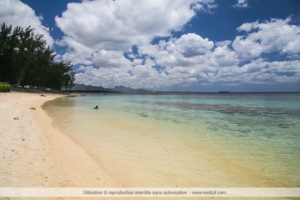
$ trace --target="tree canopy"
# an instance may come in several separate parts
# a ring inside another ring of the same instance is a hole
[[[0,35],[0,82],[9,82],[10,84],[23,85],[30,85],[40,87],[48,87],[54,89],[59,90],[63,87],[69,88],[73,86],[74,80],[74,74],[71,63],[62,61],[58,62],[54,61],[55,56],[54,52],[47,44],[42,35],[34,34],[34,30],[30,26],[24,29],[18,26],[12,30],[12,26],[7,26],[4,22],[1,26]]]

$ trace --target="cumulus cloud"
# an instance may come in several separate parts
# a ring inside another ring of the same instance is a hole
[[[90,48],[84,45],[77,41],[67,37],[63,39],[65,40],[56,41],[56,44],[59,46],[66,46],[68,47],[66,52],[62,55],[62,59],[65,60],[70,61],[74,64],[84,64],[88,65],[92,64],[91,58],[94,51]]]
[[[206,38],[204,39],[200,36],[196,34],[190,33],[189,33],[181,36],[175,43],[176,48],[186,57],[192,57],[206,54],[214,45],[214,43]]]
[[[168,67],[195,67],[207,70],[215,67],[219,67],[229,65],[238,64],[238,56],[234,51],[230,50],[229,45],[232,43],[227,41],[223,42],[220,42],[215,46],[213,41],[211,41],[207,38],[203,39],[200,35],[188,33],[189,34],[183,34],[179,39],[173,38],[168,41],[161,41],[155,45],[148,45],[140,47],[140,52],[154,57],[157,65]]]
[[[282,54],[289,54],[294,55],[300,53],[300,27],[298,26],[289,24],[292,19],[288,18],[284,20],[282,19],[273,19],[269,21],[262,23],[257,22],[249,23],[245,23],[240,26],[237,30],[241,32],[245,32],[248,34],[244,36],[239,36],[234,40],[233,45],[234,50],[239,54],[240,58],[245,60],[254,58],[258,57],[263,53],[278,52]]]
[[[206,84],[223,83],[234,85],[245,83],[266,83],[299,81],[299,75],[300,62],[297,56],[300,52],[300,37],[299,26],[290,24],[290,18],[285,19],[273,19],[262,23],[258,22],[245,23],[237,28],[238,34],[233,41],[213,41],[195,33],[187,33],[175,38],[172,33],[180,30],[200,11],[206,11],[214,7],[213,0],[180,0],[152,1],[148,0],[142,1],[121,0],[117,1],[105,0],[96,0],[79,3],[69,3],[66,11],[55,19],[57,25],[65,35],[57,44],[63,46],[67,46],[67,51],[61,58],[81,65],[76,76],[76,82],[107,87],[122,85],[134,88],[147,88],[156,89],[175,85]],[[273,53],[288,57],[285,61],[269,61],[263,55]],[[239,7],[248,7],[247,1],[238,1]],[[153,43],[153,38],[164,38]]]
[[[185,85],[198,82],[216,82],[216,74],[221,66],[234,65],[238,62],[237,57],[233,51],[228,48],[229,42],[219,43],[214,49],[214,43],[206,38],[205,40],[200,36],[196,34],[185,34],[178,38],[172,38],[168,41],[161,40],[158,44],[149,44],[139,47],[139,53],[147,56],[143,65],[140,58],[130,57],[134,59],[131,63],[120,61],[121,67],[113,68],[100,67],[100,68],[87,67],[84,71],[77,74],[77,81],[81,83],[98,84],[104,86],[126,85],[135,88],[139,87],[157,89],[157,88],[170,86],[178,84]],[[190,47],[193,51],[188,52],[188,57],[187,55],[187,51]],[[118,58],[123,59],[120,52]],[[159,70],[155,67],[159,65]],[[106,65],[106,61],[102,62]],[[135,65],[132,63],[139,63]]]
[[[248,7],[248,2],[247,1],[249,0],[237,0],[237,2],[233,7],[241,8],[245,8]]]
[[[125,58],[122,51],[110,51],[102,50],[98,52],[93,54],[93,63],[99,67],[110,68],[116,68],[121,67],[128,66],[132,63],[127,59]]]
[[[140,45],[150,43],[152,39],[158,36],[162,37],[166,36],[170,36],[172,31],[179,31],[199,10],[207,9],[207,5],[213,4],[213,0],[170,0],[160,1],[142,0],[144,1],[122,0],[115,1],[107,0],[96,0],[94,1],[84,1],[81,3],[68,3],[66,11],[59,17],[58,15],[55,19],[57,25],[65,35],[60,43],[69,47],[69,51],[75,54],[79,52],[82,47],[96,51],[102,50],[117,51],[121,50],[128,51],[134,45]]]
[[[204,40],[200,35],[194,34],[184,34],[178,38],[170,38],[168,41],[162,40],[155,44],[146,44],[139,47],[138,54],[143,55],[147,55],[144,64],[139,56],[131,55],[132,62],[127,61],[121,53],[116,54],[115,61],[122,66],[117,68],[113,67],[114,63],[108,63],[104,60],[100,62],[107,66],[111,65],[110,69],[106,67],[99,68],[87,67],[84,71],[77,75],[77,81],[81,83],[95,84],[105,86],[109,86],[124,85],[136,88],[142,87],[155,89],[175,85],[189,85],[193,83],[203,84],[224,83],[224,84],[237,85],[242,83],[259,84],[263,84],[281,82],[291,82],[300,81],[300,60],[294,58],[291,60],[270,62],[262,58],[254,59],[253,54],[250,54],[252,60],[248,60],[247,64],[242,64],[244,60],[242,52],[236,47],[237,43],[234,43],[242,36],[237,36],[234,42],[229,41],[213,42],[206,38]],[[238,29],[249,32],[252,28],[248,29],[248,24],[242,26]],[[279,53],[284,51],[286,45],[279,47],[273,51],[277,50]],[[298,51],[294,50],[289,52],[289,54],[293,53]],[[264,48],[260,53],[268,51]],[[160,66],[160,70],[155,69],[156,66]],[[260,26],[258,22],[254,27]],[[110,55],[106,58],[114,57]],[[288,45],[288,42],[283,43]]]
[[[164,85],[172,85],[174,82],[164,73],[160,73],[150,65],[145,65],[141,66],[116,68],[95,68],[91,66],[86,66],[81,68],[81,72],[76,74],[76,79],[78,83],[82,83],[106,87],[113,87],[122,85],[127,86],[134,88],[158,88]],[[167,79],[171,80],[168,83]]]
[[[213,52],[211,58],[212,59],[214,59],[218,66],[226,66],[237,65],[239,62],[238,55],[228,47],[230,45],[221,45],[217,47],[216,47]]]
[[[193,83],[196,83],[204,85],[217,83],[221,83],[233,85],[238,85],[242,83],[255,84],[263,84],[284,83],[300,81],[300,60],[286,61],[277,61],[269,62],[262,59],[257,59],[250,63],[242,65],[243,66],[234,65],[219,67],[210,67],[208,68],[196,66],[190,67],[168,67],[159,72],[150,65],[141,65],[133,67],[131,66],[120,68],[95,68],[91,66],[82,66],[80,72],[76,74],[77,83],[96,85],[107,87],[112,87],[122,85],[128,86],[134,88],[141,88],[156,89],[176,85],[189,85]]]
[[[259,83],[264,84],[280,82],[292,82],[299,81],[300,79],[300,61],[298,60],[282,61],[274,61],[272,62],[266,61],[260,58],[248,64],[243,65],[243,66],[236,69],[235,70],[236,74],[237,74],[242,77],[243,77],[243,82],[250,83]]]
[[[195,15],[195,11],[191,5],[198,5],[203,1],[193,0],[184,1],[180,0],[170,1],[153,1],[147,0],[139,2],[135,1],[126,1],[122,0],[118,1],[105,0],[103,1],[97,0],[95,1],[85,1],[81,3],[69,3],[67,10],[63,13],[61,17],[56,17],[55,19],[58,26],[67,36],[72,38],[87,46],[99,47],[110,50],[130,48],[133,44],[138,44],[148,42],[155,36],[169,36],[171,31],[179,30]]]
[[[30,26],[35,29],[34,30],[35,33],[44,35],[44,39],[46,40],[48,45],[52,46],[53,42],[53,40],[49,33],[49,28],[46,27],[42,25],[42,22],[43,18],[35,15],[35,13],[33,9],[19,0],[1,0],[0,3],[0,21],[1,23],[5,22],[8,25],[13,25],[13,27],[20,26],[24,28]]]
[[[141,1],[125,0],[114,1],[110,0],[95,0],[78,3],[68,3],[67,10],[55,18],[56,24],[64,34],[60,41],[55,41],[55,45],[67,47],[65,53],[56,58],[66,60],[78,65],[76,77],[76,82],[107,87],[122,85],[134,88],[142,88],[157,89],[176,85],[187,86],[193,84],[205,85],[219,83],[230,85],[238,85],[242,83],[256,84],[279,83],[284,83],[300,81],[300,26],[291,24],[291,18],[281,19],[273,19],[263,22],[256,21],[242,24],[237,28],[238,34],[233,41],[213,41],[209,38],[205,38],[195,33],[186,33],[176,37],[172,33],[182,30],[187,23],[199,12],[208,12],[215,7],[214,0],[169,0],[159,1],[145,0]],[[1,0],[0,5],[0,22],[26,27],[30,25],[35,28],[35,32],[45,35],[48,44],[52,45],[53,40],[49,34],[48,28],[42,25],[43,19],[35,15],[34,11],[30,7],[18,0]],[[238,0],[234,7],[243,8],[248,7],[248,0]],[[273,55],[279,55],[281,59],[275,60]],[[155,38],[164,38],[154,42]],[[271,53],[273,59],[268,58]]]

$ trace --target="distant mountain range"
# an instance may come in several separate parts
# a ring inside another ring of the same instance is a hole
[[[81,84],[75,84],[74,87],[71,88],[72,91],[91,91],[106,92],[114,92],[110,89],[98,86],[87,85]]]
[[[96,86],[81,84],[75,84],[74,87],[71,88],[71,91],[76,92],[82,92],[101,93],[116,93],[135,94],[180,94],[197,94],[202,93],[200,94],[207,93],[212,93],[210,92],[201,92],[181,91],[155,91],[143,89],[134,89],[129,87],[121,86],[117,86],[113,88],[105,88],[100,86]],[[225,94],[229,93],[230,94],[231,92],[223,90],[222,91],[216,92],[215,93]]]
[[[77,92],[94,92],[98,93],[102,92],[105,93],[151,93],[154,91],[151,91],[143,89],[133,89],[129,87],[121,86],[117,86],[113,88],[105,88],[100,86],[96,86],[80,84],[75,84],[74,87],[71,88],[71,90]]]

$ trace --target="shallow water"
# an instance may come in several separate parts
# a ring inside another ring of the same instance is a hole
[[[123,176],[115,175],[124,185],[137,186],[161,186],[275,186],[300,187],[300,94],[293,93],[245,94],[240,94],[214,94],[180,95],[92,95],[72,98],[68,97],[62,98],[46,103],[44,107],[52,119],[55,126],[62,130],[83,147],[112,175],[117,171]],[[101,110],[92,110],[95,105],[99,106]]]

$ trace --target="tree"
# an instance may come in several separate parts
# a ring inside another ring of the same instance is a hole
[[[32,28],[30,26],[25,29],[17,26],[12,32],[12,26],[7,26],[4,22],[1,26],[0,39],[0,81],[7,82],[18,85],[33,85],[41,87],[49,87],[55,89],[59,89],[63,86],[67,88],[72,87],[74,82],[74,73],[72,70],[72,64],[68,62],[54,62],[55,55],[53,54],[53,50],[48,46],[42,35],[35,35]]]
[[[12,34],[12,26],[7,26],[4,24],[1,25],[0,40],[0,80],[6,82],[12,82],[14,75],[14,71],[15,73],[13,62],[18,40],[17,38],[18,34],[19,36],[20,28],[16,28]]]

